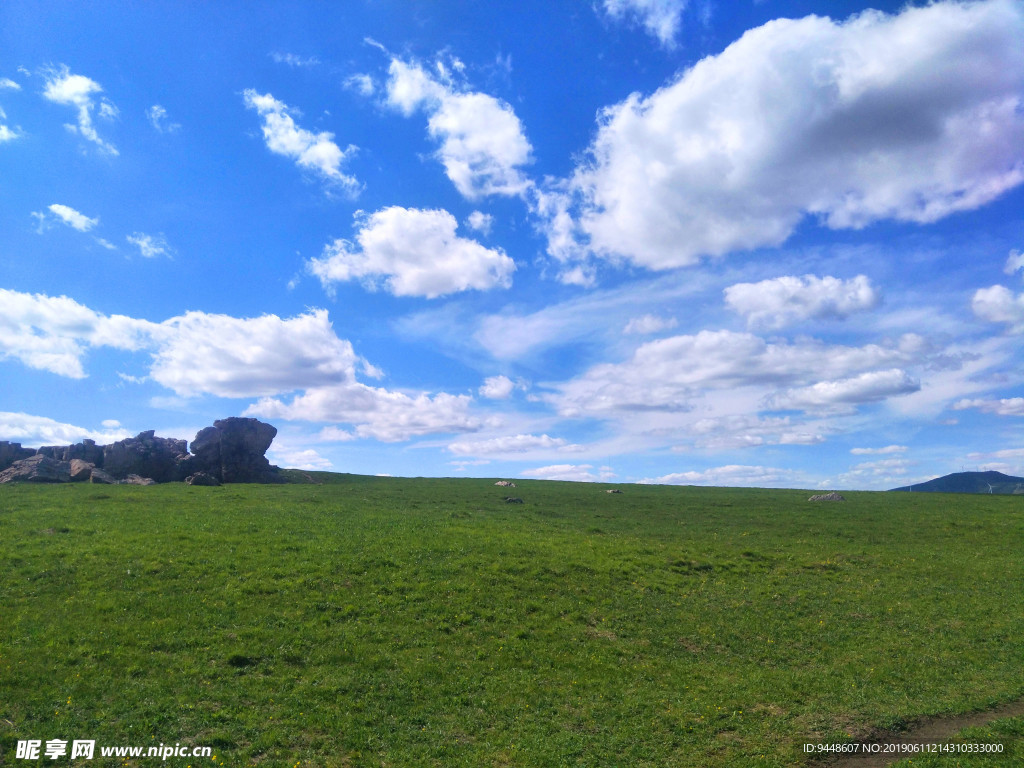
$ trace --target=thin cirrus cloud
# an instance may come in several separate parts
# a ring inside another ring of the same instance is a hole
[[[513,454],[542,450],[557,450],[572,451],[579,450],[580,446],[570,444],[563,438],[553,438],[546,434],[539,435],[527,434],[518,434],[481,440],[469,441],[459,441],[449,445],[448,450],[457,455],[468,455],[479,456]]]
[[[437,75],[431,74],[421,64],[392,58],[387,85],[387,104],[408,117],[420,110],[428,114],[428,135],[440,144],[436,154],[453,184],[465,198],[472,200],[491,195],[519,196],[533,186],[522,168],[532,162],[532,146],[526,137],[522,124],[510,105],[487,94],[462,89],[456,83],[455,73],[463,69],[459,61],[447,66],[438,61],[435,67]]]
[[[601,112],[596,137],[572,176],[544,190],[535,207],[549,238],[549,253],[582,282],[587,276],[583,262],[592,257],[628,261],[654,270],[694,265],[700,258],[782,244],[807,216],[832,229],[860,228],[884,219],[928,224],[958,211],[974,210],[1024,181],[1024,117],[1018,108],[1024,83],[1024,8],[1012,0],[990,0],[976,3],[942,3],[908,8],[896,16],[868,10],[841,23],[819,16],[776,20],[750,31],[718,55],[705,58],[651,95],[634,94]]]
[[[322,257],[309,260],[306,267],[328,290],[336,283],[360,279],[372,289],[381,281],[386,290],[397,296],[419,296],[431,298],[473,289],[480,290],[509,286],[516,264],[503,250],[487,248],[476,241],[456,235],[457,223],[455,217],[445,210],[421,210],[392,206],[369,215],[357,213],[356,244],[341,238],[325,247]]]
[[[95,127],[92,114],[97,111],[100,117],[109,120],[117,116],[118,110],[112,103],[105,99],[96,102],[96,97],[104,91],[98,83],[83,75],[72,74],[67,66],[62,66],[47,71],[43,96],[51,102],[75,108],[77,117],[76,125],[66,125],[69,130],[77,133],[100,148],[105,154],[116,156],[120,153],[113,145],[101,138]]]
[[[167,109],[158,104],[154,104],[146,110],[146,116],[155,130],[161,133],[173,133],[181,129],[181,124],[169,121]]]
[[[342,150],[334,140],[334,134],[329,132],[314,133],[298,126],[293,116],[296,111],[270,94],[261,94],[253,89],[246,89],[243,94],[246,107],[257,111],[263,120],[262,131],[265,142],[270,151],[293,160],[300,169],[313,173],[328,185],[328,189],[339,189],[348,196],[355,197],[362,189],[356,178],[342,171],[342,167],[357,149],[353,144]]]
[[[126,236],[126,241],[137,247],[141,255],[146,258],[154,258],[160,256],[166,256],[170,257],[174,255],[174,249],[170,247],[167,242],[166,238],[163,234],[151,235],[140,232],[135,232],[131,235]]]

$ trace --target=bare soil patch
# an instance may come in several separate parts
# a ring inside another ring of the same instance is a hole
[[[954,734],[966,728],[981,726],[999,719],[1024,716],[1024,699],[1020,699],[993,709],[949,717],[930,717],[917,721],[907,730],[877,733],[862,743],[904,745],[941,743],[949,741]],[[884,768],[914,755],[906,753],[861,753],[845,755],[838,758],[818,761],[811,764],[820,768]]]

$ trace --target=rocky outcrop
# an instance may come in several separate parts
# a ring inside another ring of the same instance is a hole
[[[116,478],[127,478],[130,474],[153,479],[157,482],[169,482],[183,479],[180,465],[182,458],[188,455],[186,440],[156,437],[154,430],[139,433],[135,438],[130,438],[103,447],[102,469]]]
[[[188,465],[192,472],[204,472],[224,483],[255,483],[282,482],[275,467],[271,466],[264,456],[277,433],[276,427],[253,418],[232,417],[215,421],[213,426],[201,430],[191,444],[193,459]]]
[[[15,481],[44,482],[75,482],[146,484],[180,481],[187,478],[195,485],[245,482],[254,483],[285,482],[276,468],[264,456],[277,433],[276,427],[256,419],[233,417],[215,421],[213,426],[201,430],[193,441],[191,454],[185,440],[159,437],[151,430],[105,446],[97,446],[93,439],[66,446],[44,446],[35,451],[7,441],[0,441],[0,483]]]
[[[68,462],[58,461],[40,453],[30,457],[16,461],[7,469],[0,473],[0,483],[15,481],[50,483],[70,482],[71,477],[71,468]]]
[[[86,439],[79,443],[67,446],[44,446],[38,449],[35,453],[41,454],[60,461],[69,461],[77,459],[99,466],[103,463],[104,447],[96,445],[95,440]]]
[[[28,458],[36,453],[32,448],[24,448],[18,443],[4,441],[0,441],[0,471],[5,470],[11,466],[14,462]]]

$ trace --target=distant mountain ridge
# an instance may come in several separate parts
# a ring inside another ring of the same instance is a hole
[[[892,489],[892,491],[960,493],[1024,494],[1024,478],[1011,476],[995,471],[976,471],[955,473],[924,482]]]

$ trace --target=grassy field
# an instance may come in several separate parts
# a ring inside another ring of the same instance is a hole
[[[18,740],[91,739],[98,745],[211,745],[216,758],[166,760],[166,765],[367,766],[808,766],[803,743],[855,739],[929,715],[970,711],[1024,696],[1024,498],[980,495],[848,493],[846,503],[808,503],[806,491],[623,486],[623,494],[605,494],[601,485],[524,481],[513,491],[525,504],[505,504],[506,491],[485,480],[397,479],[314,474],[324,484],[265,486],[0,486],[0,764],[34,765],[14,757]],[[1012,750],[1022,747],[1020,721],[1005,725]],[[946,759],[926,765],[995,765]],[[154,765],[153,757],[108,764]]]

